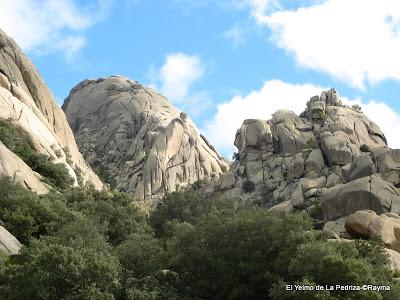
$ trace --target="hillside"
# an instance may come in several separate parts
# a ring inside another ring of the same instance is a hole
[[[49,158],[56,164],[63,164],[77,186],[78,182],[77,173],[83,182],[91,182],[96,188],[101,189],[103,185],[97,176],[85,162],[77,147],[74,137],[63,112],[32,63],[24,54],[15,42],[0,29],[0,120],[6,120],[15,127],[22,130],[34,152],[42,154]],[[41,193],[48,191],[50,187],[40,181],[44,174],[39,174],[18,155],[4,145],[4,139],[0,145],[0,176],[10,176],[23,183],[31,190]]]

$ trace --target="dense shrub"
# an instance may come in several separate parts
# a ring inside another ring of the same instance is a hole
[[[162,237],[169,234],[169,229],[174,222],[182,223],[185,222],[193,224],[197,224],[199,218],[205,216],[214,211],[235,209],[239,206],[243,206],[243,204],[236,203],[230,199],[218,196],[211,197],[197,191],[187,190],[182,192],[175,192],[168,194],[164,197],[163,201],[159,203],[156,209],[151,213],[149,221],[155,231],[157,236]]]
[[[63,190],[71,186],[74,182],[65,165],[60,163],[56,164],[49,156],[36,152],[32,144],[30,137],[20,128],[14,125],[11,120],[0,120],[0,141],[2,141],[6,147],[17,155],[34,171],[40,174],[44,177],[43,181],[55,188]]]
[[[100,192],[89,186],[66,189],[63,193],[53,192],[40,197],[8,179],[0,179],[0,217],[7,229],[18,237],[25,244],[20,255],[9,259],[0,256],[0,296],[5,299],[400,299],[399,284],[393,280],[393,273],[386,268],[387,260],[381,240],[374,238],[368,241],[361,240],[351,243],[332,243],[319,231],[314,231],[312,219],[297,213],[284,218],[269,212],[265,209],[218,196],[210,197],[193,190],[167,195],[158,207],[147,217],[126,194],[114,192]],[[390,292],[373,292],[330,291],[306,292],[286,291],[286,285],[296,283],[325,285],[336,284],[365,284],[390,285]]]
[[[37,194],[31,192],[23,187],[19,184],[12,181],[11,179],[2,177],[0,180],[0,218],[7,229],[11,232],[23,243],[28,243],[29,239],[33,237],[37,238],[43,235],[47,235],[53,233],[59,226],[75,218],[73,211],[69,210],[58,194],[54,193],[39,197]]]
[[[255,188],[255,186],[254,182],[250,180],[247,180],[242,183],[242,191],[245,193],[250,193],[254,192]]]

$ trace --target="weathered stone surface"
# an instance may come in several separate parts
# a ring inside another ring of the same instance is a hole
[[[396,158],[383,158],[383,154],[387,146],[385,137],[377,125],[369,120],[360,110],[343,105],[334,89],[330,89],[321,93],[321,95],[311,97],[304,112],[298,115],[288,110],[278,110],[269,121],[251,119],[245,120],[235,136],[235,145],[238,149],[234,166],[230,171],[238,181],[251,179],[255,184],[256,190],[264,190],[272,205],[291,199],[294,192],[299,192],[292,186],[300,182],[301,192],[300,203],[293,204],[296,208],[304,209],[316,202],[324,199],[321,195],[327,195],[331,194],[339,197],[343,188],[346,192],[351,187],[341,183],[350,183],[359,179],[373,175],[378,171],[375,162],[377,154],[381,155],[381,170],[388,169],[383,178],[395,184],[400,184],[400,178],[396,170]],[[360,196],[352,210],[347,203],[340,214],[350,212],[358,207],[369,208],[368,201]],[[382,181],[383,190],[393,195],[398,193]],[[308,188],[304,187],[305,179],[311,179],[315,181],[314,186]],[[396,208],[383,205],[386,201],[382,200],[384,211]],[[358,183],[350,186],[355,188]],[[366,185],[362,189],[368,189]],[[376,194],[375,189],[372,194]]]
[[[291,203],[292,202],[288,200],[281,203],[270,208],[270,211],[272,211],[282,215],[286,216],[293,211],[293,204]]]
[[[322,205],[324,212],[325,220],[327,221],[335,219],[339,217],[351,214],[359,210],[372,210],[379,214],[392,211],[396,213],[400,212],[400,195],[397,189],[391,184],[385,181],[377,174],[370,176],[361,178],[345,184],[336,186],[326,190],[321,197]]]
[[[83,181],[91,182],[96,188],[101,189],[104,185],[86,163],[79,151],[75,142],[74,137],[63,112],[58,104],[31,62],[22,52],[18,45],[0,29],[0,106],[0,118],[5,119],[12,119],[16,124],[24,129],[32,139],[37,150],[54,158],[57,163],[64,163],[69,170],[72,177],[76,179],[75,170],[78,170],[82,177]],[[65,151],[68,150],[72,163],[68,165]]]
[[[325,167],[325,164],[323,156],[321,150],[317,149],[313,149],[309,154],[305,162],[305,170],[306,174],[311,174],[310,178],[311,177],[315,177],[319,175]]]
[[[384,249],[387,254],[388,254],[389,262],[389,268],[394,272],[399,272],[400,270],[400,253],[391,249]]]
[[[390,213],[396,217],[385,214],[379,215],[372,211],[359,211],[349,216],[346,220],[345,227],[347,231],[351,236],[356,237],[362,236],[364,237],[379,236],[387,247],[400,252],[400,220],[397,214]]]
[[[365,154],[366,155],[361,155],[355,158],[353,162],[350,167],[348,177],[348,181],[352,181],[363,177],[369,176],[375,173],[376,171],[376,167],[370,156]]]
[[[395,185],[400,185],[400,149],[394,149],[385,148],[379,150],[381,151],[376,151],[374,154],[376,158],[377,168],[379,173],[381,173],[383,178],[388,181]]]
[[[194,124],[184,113],[172,106],[168,100],[153,90],[136,82],[120,76],[113,76],[94,80],[85,80],[72,89],[63,106],[80,148],[85,157],[91,165],[97,169],[101,167],[115,179],[115,185],[118,190],[133,194],[135,198],[150,200],[157,198],[165,193],[174,191],[184,183],[192,183],[200,179],[217,177],[228,169],[228,165],[220,156],[209,142],[198,131]],[[250,143],[256,143],[257,135],[250,138]],[[261,129],[255,125],[254,130]]]
[[[334,232],[335,233],[340,237],[348,237],[348,234],[346,230],[345,225],[347,218],[348,217],[342,217],[333,221],[329,221],[324,224],[323,230],[328,231]]]
[[[272,143],[272,135],[271,131],[270,126],[267,121],[261,120],[253,119],[249,119],[244,121],[242,128],[237,133],[234,145],[239,149],[243,149],[247,147],[259,147],[263,145],[268,145]]]
[[[5,176],[13,178],[13,179],[29,189],[39,194],[43,194],[49,192],[47,186],[38,179],[36,174],[31,170],[29,166],[16,155],[4,146],[4,145],[0,140],[0,176]]]
[[[374,211],[368,210],[364,210],[362,211],[358,211],[353,214],[347,217],[345,225],[346,230],[353,235],[358,235],[363,237],[367,237],[371,235],[371,231],[370,231],[369,227],[371,223],[377,216],[377,215]]]
[[[9,232],[2,226],[0,226],[0,252],[7,255],[17,255],[22,246],[22,244]]]
[[[233,188],[235,185],[236,180],[233,173],[232,172],[228,172],[222,176],[221,180],[220,189],[224,191],[225,190]]]

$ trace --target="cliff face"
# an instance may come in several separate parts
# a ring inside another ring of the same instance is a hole
[[[183,112],[172,106],[168,100],[153,90],[126,78],[118,76],[93,80],[85,80],[72,89],[63,107],[80,148],[88,163],[106,177],[110,177],[108,181],[119,190],[133,194],[136,199],[144,199],[149,200],[157,198],[165,193],[177,190],[200,179],[218,177],[228,166],[216,151],[198,131],[194,124]]]
[[[79,151],[65,116],[58,104],[31,62],[24,54],[15,42],[0,30],[0,119],[10,119],[17,126],[23,129],[29,136],[36,150],[53,158],[56,163],[63,163],[68,169],[71,176],[77,181],[77,171],[82,177],[83,181],[92,183],[96,188],[101,189],[103,185],[97,176],[86,163]],[[30,188],[41,193],[45,192],[49,188],[33,177],[26,164],[7,151],[1,143],[0,168],[0,175],[11,176],[26,184]],[[69,153],[70,159],[66,159]]]
[[[386,138],[377,125],[368,119],[358,106],[349,107],[342,104],[333,88],[311,98],[307,103],[305,111],[299,116],[290,111],[277,111],[270,120],[245,120],[236,135],[234,144],[238,149],[236,158],[229,171],[222,178],[219,188],[227,193],[243,195],[242,187],[246,190],[251,185],[252,197],[273,210],[288,213],[294,210],[305,210],[311,214],[322,206],[324,221],[328,222],[364,209],[372,210],[378,213],[393,212],[400,213],[400,194],[397,188],[400,183],[400,159],[399,150],[393,150],[387,147]]]

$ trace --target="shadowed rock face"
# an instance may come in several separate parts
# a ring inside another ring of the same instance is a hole
[[[76,172],[81,173],[83,181],[92,183],[96,188],[100,189],[104,186],[97,176],[86,163],[79,151],[70,128],[63,112],[32,63],[24,54],[15,42],[0,29],[0,119],[12,119],[14,124],[24,129],[30,137],[37,151],[50,156],[58,163],[64,163],[76,182]],[[24,183],[30,182],[31,186],[37,186],[32,189],[40,193],[48,189],[40,184],[36,185],[34,178],[24,178],[30,176],[23,162],[6,161],[4,154],[0,159],[3,165],[0,169],[0,175],[10,176],[10,168],[5,168],[6,165],[10,166],[15,165],[27,172],[13,174],[13,176]],[[71,162],[67,163],[67,151],[71,157]],[[12,159],[13,155],[7,155],[7,159]],[[3,153],[8,152],[3,149]]]
[[[144,199],[151,200],[200,179],[216,177],[229,167],[216,151],[198,131],[190,119],[182,112],[171,105],[167,99],[151,89],[147,88],[136,82],[120,76],[113,76],[94,80],[85,80],[72,89],[63,106],[70,125],[74,132],[79,147],[88,163],[97,169],[109,174],[115,179],[115,187],[119,190],[133,194],[137,199]]]
[[[285,214],[295,210],[305,210],[310,213],[322,207],[325,221],[333,220],[360,210],[372,210],[378,213],[393,212],[400,212],[400,194],[396,186],[400,185],[400,167],[399,150],[393,150],[387,147],[386,138],[377,125],[368,119],[361,111],[359,106],[350,107],[342,104],[334,89],[332,89],[312,98],[307,102],[305,111],[299,115],[287,110],[277,111],[270,120],[245,120],[236,135],[234,144],[239,149],[228,173],[223,176],[219,188],[233,194],[240,194],[243,181],[252,180],[255,184],[255,191],[252,197],[262,202],[268,207]]]

